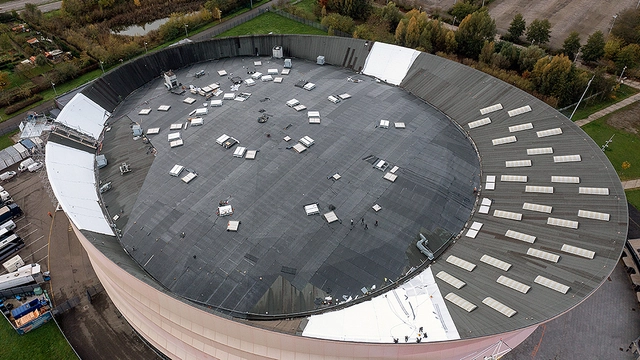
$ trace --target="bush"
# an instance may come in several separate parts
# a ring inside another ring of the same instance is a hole
[[[16,112],[26,107],[39,101],[43,100],[43,97],[38,94],[34,96],[17,103],[6,107],[5,112],[7,114],[11,114]]]

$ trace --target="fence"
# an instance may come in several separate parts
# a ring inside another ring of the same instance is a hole
[[[328,32],[328,28],[317,22],[306,19],[286,12],[280,9],[272,9],[272,11],[282,16],[300,23]],[[335,36],[343,37],[352,38],[351,34],[337,30],[332,30]]]

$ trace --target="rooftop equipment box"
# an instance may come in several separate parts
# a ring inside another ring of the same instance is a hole
[[[273,57],[278,59],[283,58],[283,50],[282,46],[274,46],[272,51],[272,55]]]

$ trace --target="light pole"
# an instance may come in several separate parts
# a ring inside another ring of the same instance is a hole
[[[187,31],[188,27],[188,24],[184,24],[185,30],[185,37],[188,37],[188,29]]]
[[[147,42],[144,42],[145,52],[146,54],[148,52],[147,47]]]
[[[595,75],[593,75],[591,79],[589,81],[586,88],[573,111],[569,118],[569,120],[571,120],[576,111],[584,97],[590,85],[595,77]]]
[[[52,87],[56,96],[57,96],[57,92],[55,88],[55,83],[51,82]]]
[[[616,18],[617,20],[618,14],[614,14],[616,15],[613,15],[613,20],[611,26],[609,30],[608,34],[609,36],[615,23]]]
[[[624,68],[623,68],[619,77],[618,82],[622,82],[622,78],[625,71],[627,67],[628,66],[624,66]]]
[[[103,65],[104,62],[100,60],[100,66],[104,75],[105,71]]]

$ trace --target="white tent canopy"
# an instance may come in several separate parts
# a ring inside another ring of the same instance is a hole
[[[395,338],[404,340],[406,335],[411,342],[415,342],[421,326],[428,336],[426,339],[422,332],[422,341],[430,342],[461,339],[430,269],[428,268],[411,280],[395,289],[379,295],[372,299],[340,310],[311,316],[303,332],[302,336],[334,340],[370,342],[375,343],[391,343]]]
[[[95,139],[99,137],[106,121],[110,115],[110,113],[82,94],[78,93],[67,103],[61,111],[56,120],[57,122],[90,136]]]
[[[76,226],[80,229],[113,236],[113,232],[99,204],[96,186],[96,179],[94,171],[94,154],[62,145],[49,141],[46,146],[46,159],[47,175],[53,191],[64,211]]]
[[[395,85],[399,85],[407,74],[411,66],[420,53],[419,51],[394,45],[379,42],[375,42],[365,62],[363,73],[367,75],[373,76],[388,83]]]

